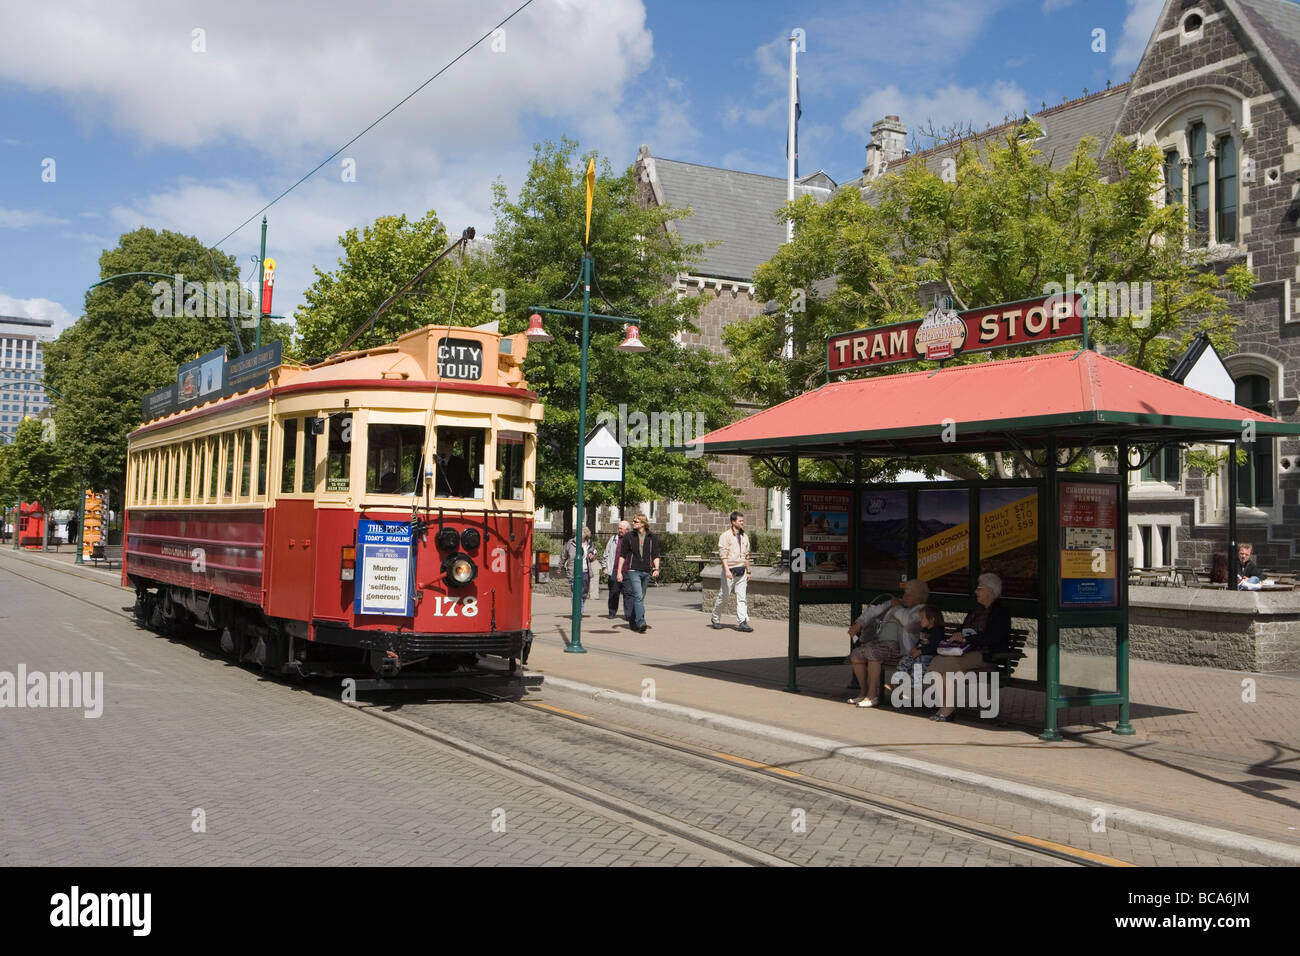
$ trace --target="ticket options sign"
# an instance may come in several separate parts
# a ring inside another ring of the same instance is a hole
[[[828,340],[828,371],[832,373],[889,365],[907,361],[948,359],[961,354],[1080,336],[1083,332],[1082,294],[1071,292],[959,312],[937,308],[921,320],[852,331],[831,336]]]
[[[358,523],[357,555],[359,570],[354,612],[359,614],[414,616],[413,586],[414,562],[412,528],[410,522],[387,522],[362,519]]]
[[[917,496],[917,577],[935,591],[965,594],[968,590],[970,551],[969,489],[936,489],[919,489]]]
[[[1114,483],[1071,481],[1059,484],[1060,512],[1060,602],[1062,607],[1116,607],[1118,598],[1118,487]]]
[[[846,588],[850,586],[850,523],[852,515],[853,492],[848,489],[801,490],[799,508],[802,529],[800,537],[805,554],[805,570],[801,576],[801,585],[806,588]]]

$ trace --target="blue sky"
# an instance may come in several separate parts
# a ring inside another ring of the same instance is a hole
[[[356,182],[344,182],[337,159],[270,211],[269,253],[279,261],[276,312],[295,308],[316,267],[335,267],[338,234],[386,214],[437,211],[454,235],[467,224],[491,231],[491,182],[519,186],[534,142],[566,135],[624,165],[645,142],[656,156],[783,176],[789,30],[802,27],[800,172],[824,169],[839,182],[860,175],[871,121],[897,113],[912,132],[926,125],[984,124],[1124,81],[1136,65],[1162,4],[1156,0],[815,0],[798,4],[750,0],[535,0],[493,44],[483,44],[343,154],[356,162]],[[164,7],[142,0],[94,4],[0,0],[0,133],[0,313],[49,317],[64,328],[79,314],[86,286],[98,278],[98,254],[137,225],[176,229],[214,243],[517,7],[520,0],[392,0],[265,4],[257,0],[178,0]],[[250,275],[259,235],[254,222],[221,245]],[[54,160],[52,183],[41,180],[47,158]],[[1104,30],[1105,52],[1095,52],[1096,30]]]

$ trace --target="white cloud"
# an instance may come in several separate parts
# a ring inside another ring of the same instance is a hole
[[[0,206],[0,228],[24,229],[31,226],[48,225],[59,225],[66,224],[67,220],[53,216],[37,210],[13,210]]]
[[[516,7],[518,0],[401,0],[360,6],[340,0],[304,7],[253,0],[174,0],[163,16],[148,0],[121,0],[109,6],[54,0],[32,7],[11,24],[0,48],[0,83],[61,98],[88,130],[103,126],[148,148],[226,150],[249,172],[208,182],[179,176],[139,195],[114,195],[104,228],[169,228],[214,243],[418,86]],[[312,265],[333,270],[339,255],[337,236],[383,215],[437,211],[452,237],[471,224],[485,237],[492,228],[492,183],[499,174],[515,189],[527,171],[531,139],[569,136],[609,157],[619,171],[642,141],[680,150],[698,139],[682,83],[663,74],[646,83],[654,51],[642,0],[538,0],[507,25],[497,53],[486,40],[269,211],[268,251],[278,262],[276,312],[290,312],[313,279]],[[222,245],[249,274],[258,239],[258,216]],[[356,182],[342,183],[339,164],[345,157],[356,162]],[[194,29],[203,29],[206,53],[192,52]],[[541,138],[535,131],[539,120],[549,131]]]
[[[997,125],[1008,116],[1016,117],[1029,108],[1027,94],[1016,84],[999,80],[985,87],[977,88],[951,85],[925,93],[910,93],[892,85],[865,95],[843,119],[844,129],[869,133],[871,124],[887,115],[898,115],[911,134],[930,127],[939,132],[954,127],[962,128],[971,127],[981,132],[986,124]]]
[[[86,123],[104,122],[147,146],[247,145],[278,157],[340,145],[397,102],[503,18],[516,4],[499,0],[399,0],[382,4],[320,3],[309,8],[251,0],[177,0],[161,15],[150,0],[121,0],[109,5],[64,2],[32,4],[7,24],[0,78],[35,92],[53,92],[68,101]],[[624,86],[650,63],[653,47],[640,0],[540,0],[509,22],[495,52],[485,40],[371,133],[449,149],[468,141],[481,145],[511,140],[521,116],[588,117],[592,127],[618,127]],[[206,52],[194,52],[193,30],[202,30]]]
[[[61,304],[46,298],[35,298],[21,299],[0,292],[0,315],[52,320],[54,324],[51,334],[56,336],[76,321],[76,317]]]
[[[1129,69],[1136,67],[1142,56],[1164,4],[1162,0],[1127,0],[1128,9],[1123,25],[1120,40],[1116,46],[1113,60],[1114,66]]]

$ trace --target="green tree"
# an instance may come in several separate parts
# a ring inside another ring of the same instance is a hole
[[[637,317],[648,352],[628,355],[615,350],[625,334],[620,326],[593,320],[590,331],[587,422],[590,429],[601,412],[618,413],[620,403],[632,412],[703,416],[705,431],[722,426],[734,416],[719,359],[701,349],[679,344],[677,334],[691,329],[702,300],[692,297],[677,299],[667,290],[673,276],[688,269],[703,247],[683,243],[667,224],[685,213],[640,204],[634,165],[618,175],[594,152],[579,156],[577,143],[567,140],[536,146],[528,177],[514,199],[499,181],[494,188],[496,220],[483,280],[504,295],[503,333],[524,330],[531,305],[581,310],[581,291],[578,287],[585,225],[584,179],[588,158],[598,162],[590,232],[596,274],[591,294],[593,311]],[[556,341],[530,349],[525,364],[527,379],[546,404],[546,416],[539,429],[538,503],[567,513],[575,502],[581,320],[548,316],[545,325]],[[626,494],[629,503],[663,497],[726,509],[735,506],[735,492],[708,470],[706,458],[690,458],[655,446],[627,449]],[[591,506],[619,503],[617,484],[589,483],[584,495]]]
[[[66,448],[56,438],[57,432],[52,419],[27,418],[19,424],[12,442],[5,446],[0,457],[0,487],[6,494],[6,504],[11,498],[42,504],[47,515],[56,508],[72,508],[75,504],[77,493],[76,481],[68,462]]]
[[[421,219],[410,221],[405,215],[381,217],[362,230],[350,229],[338,239],[343,250],[338,269],[330,273],[315,268],[316,281],[304,292],[304,301],[296,313],[297,336],[294,351],[298,357],[323,357],[335,351],[403,284],[416,275],[450,244],[446,229],[432,210]],[[490,290],[477,281],[481,271],[462,268],[472,260],[454,257],[447,260],[385,311],[370,329],[348,347],[357,350],[388,343],[402,333],[430,324],[475,325],[490,319]]]
[[[1202,328],[1220,350],[1232,348],[1231,296],[1248,296],[1254,279],[1244,266],[1211,269],[1203,251],[1188,247],[1185,209],[1156,202],[1163,185],[1160,151],[1118,140],[1100,164],[1095,141],[1084,139],[1067,165],[1054,170],[1030,144],[1031,136],[1018,129],[979,150],[967,145],[956,152],[954,177],[941,177],[918,161],[877,183],[870,202],[857,189],[843,190],[824,205],[807,196],[793,202],[782,215],[795,223],[794,238],[756,272],[756,291],[762,298],[776,301],[793,316],[794,360],[779,363],[787,317],[764,315],[728,326],[722,335],[733,354],[732,377],[737,392],[772,404],[814,387],[825,372],[825,337],[834,333],[917,318],[928,308],[925,295],[947,294],[959,310],[1051,293],[1050,283],[1127,283],[1151,289],[1150,314],[1091,319],[1090,332],[1112,357],[1160,374]],[[985,464],[971,459],[945,459],[944,469],[971,476],[985,471]],[[1071,342],[1044,346],[1049,350],[1078,348]],[[911,363],[898,369],[932,368],[934,363]],[[973,355],[957,362],[988,361],[988,355]],[[1011,353],[1040,351],[1031,345]]]
[[[175,303],[171,284],[154,277],[127,277],[93,288],[86,293],[84,316],[46,348],[46,381],[53,387],[56,420],[70,466],[91,486],[109,488],[118,503],[124,489],[126,436],[139,425],[142,396],[175,380],[179,364],[224,345],[232,356],[238,353],[230,319],[214,299],[184,293]],[[121,236],[117,247],[104,251],[100,258],[100,279],[139,271],[182,276],[185,283],[237,282],[239,273],[234,257],[205,249],[196,238],[173,232],[141,228]],[[263,343],[286,338],[287,324],[268,322],[263,329]],[[240,333],[246,347],[251,347],[252,329]]]

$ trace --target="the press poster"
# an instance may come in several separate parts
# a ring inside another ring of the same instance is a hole
[[[850,519],[852,508],[852,490],[805,490],[800,492],[801,543],[804,550],[805,570],[801,577],[802,586],[808,588],[847,588],[849,584],[850,552]]]
[[[1118,525],[1118,487],[1112,483],[1090,482],[1061,482],[1060,487],[1060,603],[1062,607],[1117,607],[1118,583],[1117,553]]]
[[[413,571],[412,525],[408,522],[386,522],[361,519],[358,526],[357,550],[358,570],[354,611],[358,614],[412,616],[414,612],[412,583]]]

